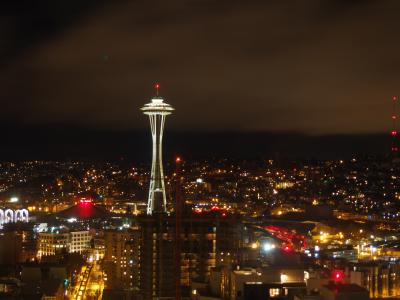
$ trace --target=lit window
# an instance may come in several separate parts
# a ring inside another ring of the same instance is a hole
[[[280,289],[278,288],[271,288],[270,287],[269,292],[270,297],[278,297],[280,294]]]

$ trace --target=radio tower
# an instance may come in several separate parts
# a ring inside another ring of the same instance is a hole
[[[392,117],[391,115],[392,121],[392,129],[391,133],[392,139],[392,143],[391,150],[392,154],[397,154],[397,153],[399,150],[397,139],[398,132],[397,129],[397,121],[398,117],[397,112],[397,106],[398,98],[397,96],[393,96],[392,99]]]
[[[149,103],[144,105],[141,109],[145,115],[149,115],[152,138],[152,162],[150,184],[148,200],[147,212],[148,216],[154,213],[166,213],[166,196],[163,171],[162,156],[162,140],[166,116],[172,113],[174,109],[169,104],[165,103],[159,95],[159,91],[160,85],[155,83],[156,95]]]
[[[175,211],[176,222],[175,227],[175,265],[175,300],[182,300],[181,291],[181,254],[182,250],[181,239],[182,214],[182,205],[183,207],[182,198],[182,191],[181,187],[182,183],[181,166],[182,160],[179,156],[175,159],[176,167],[176,192],[175,196],[176,200]]]

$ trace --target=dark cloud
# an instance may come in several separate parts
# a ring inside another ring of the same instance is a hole
[[[89,2],[83,7],[80,3],[85,1],[59,1],[61,9],[51,0],[39,7],[13,8],[2,18],[9,28],[0,33],[1,43],[5,45],[0,72],[0,90],[3,106],[0,115],[3,120],[28,123],[61,123],[120,129],[147,128],[147,122],[137,109],[151,98],[153,82],[160,81],[165,99],[177,109],[175,115],[168,120],[168,127],[179,130],[267,130],[271,131],[292,130],[309,133],[368,133],[386,131],[390,124],[390,96],[398,92],[400,59],[398,55],[400,48],[398,37],[400,29],[396,24],[400,8],[400,2],[395,0],[369,1],[277,1],[164,0],[142,1]]]

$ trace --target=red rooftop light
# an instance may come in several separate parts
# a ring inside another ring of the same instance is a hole
[[[288,245],[284,245],[282,248],[283,252],[286,253],[290,253],[292,251],[292,247],[291,247]]]
[[[336,282],[342,282],[344,279],[345,275],[343,271],[340,270],[336,270],[332,272],[332,279]]]
[[[93,202],[91,198],[82,197],[80,200],[80,203],[92,203]]]
[[[92,206],[93,202],[92,198],[89,198],[83,197],[79,199],[79,207],[83,208],[90,207]]]

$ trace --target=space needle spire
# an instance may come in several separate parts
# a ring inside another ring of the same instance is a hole
[[[149,115],[152,138],[152,162],[150,182],[147,211],[148,216],[154,213],[162,213],[166,212],[166,196],[164,179],[162,157],[162,142],[165,120],[166,116],[172,113],[174,108],[165,102],[159,95],[159,90],[160,86],[157,82],[155,85],[156,92],[156,96],[152,98],[150,103],[145,104],[141,109],[145,115]]]

